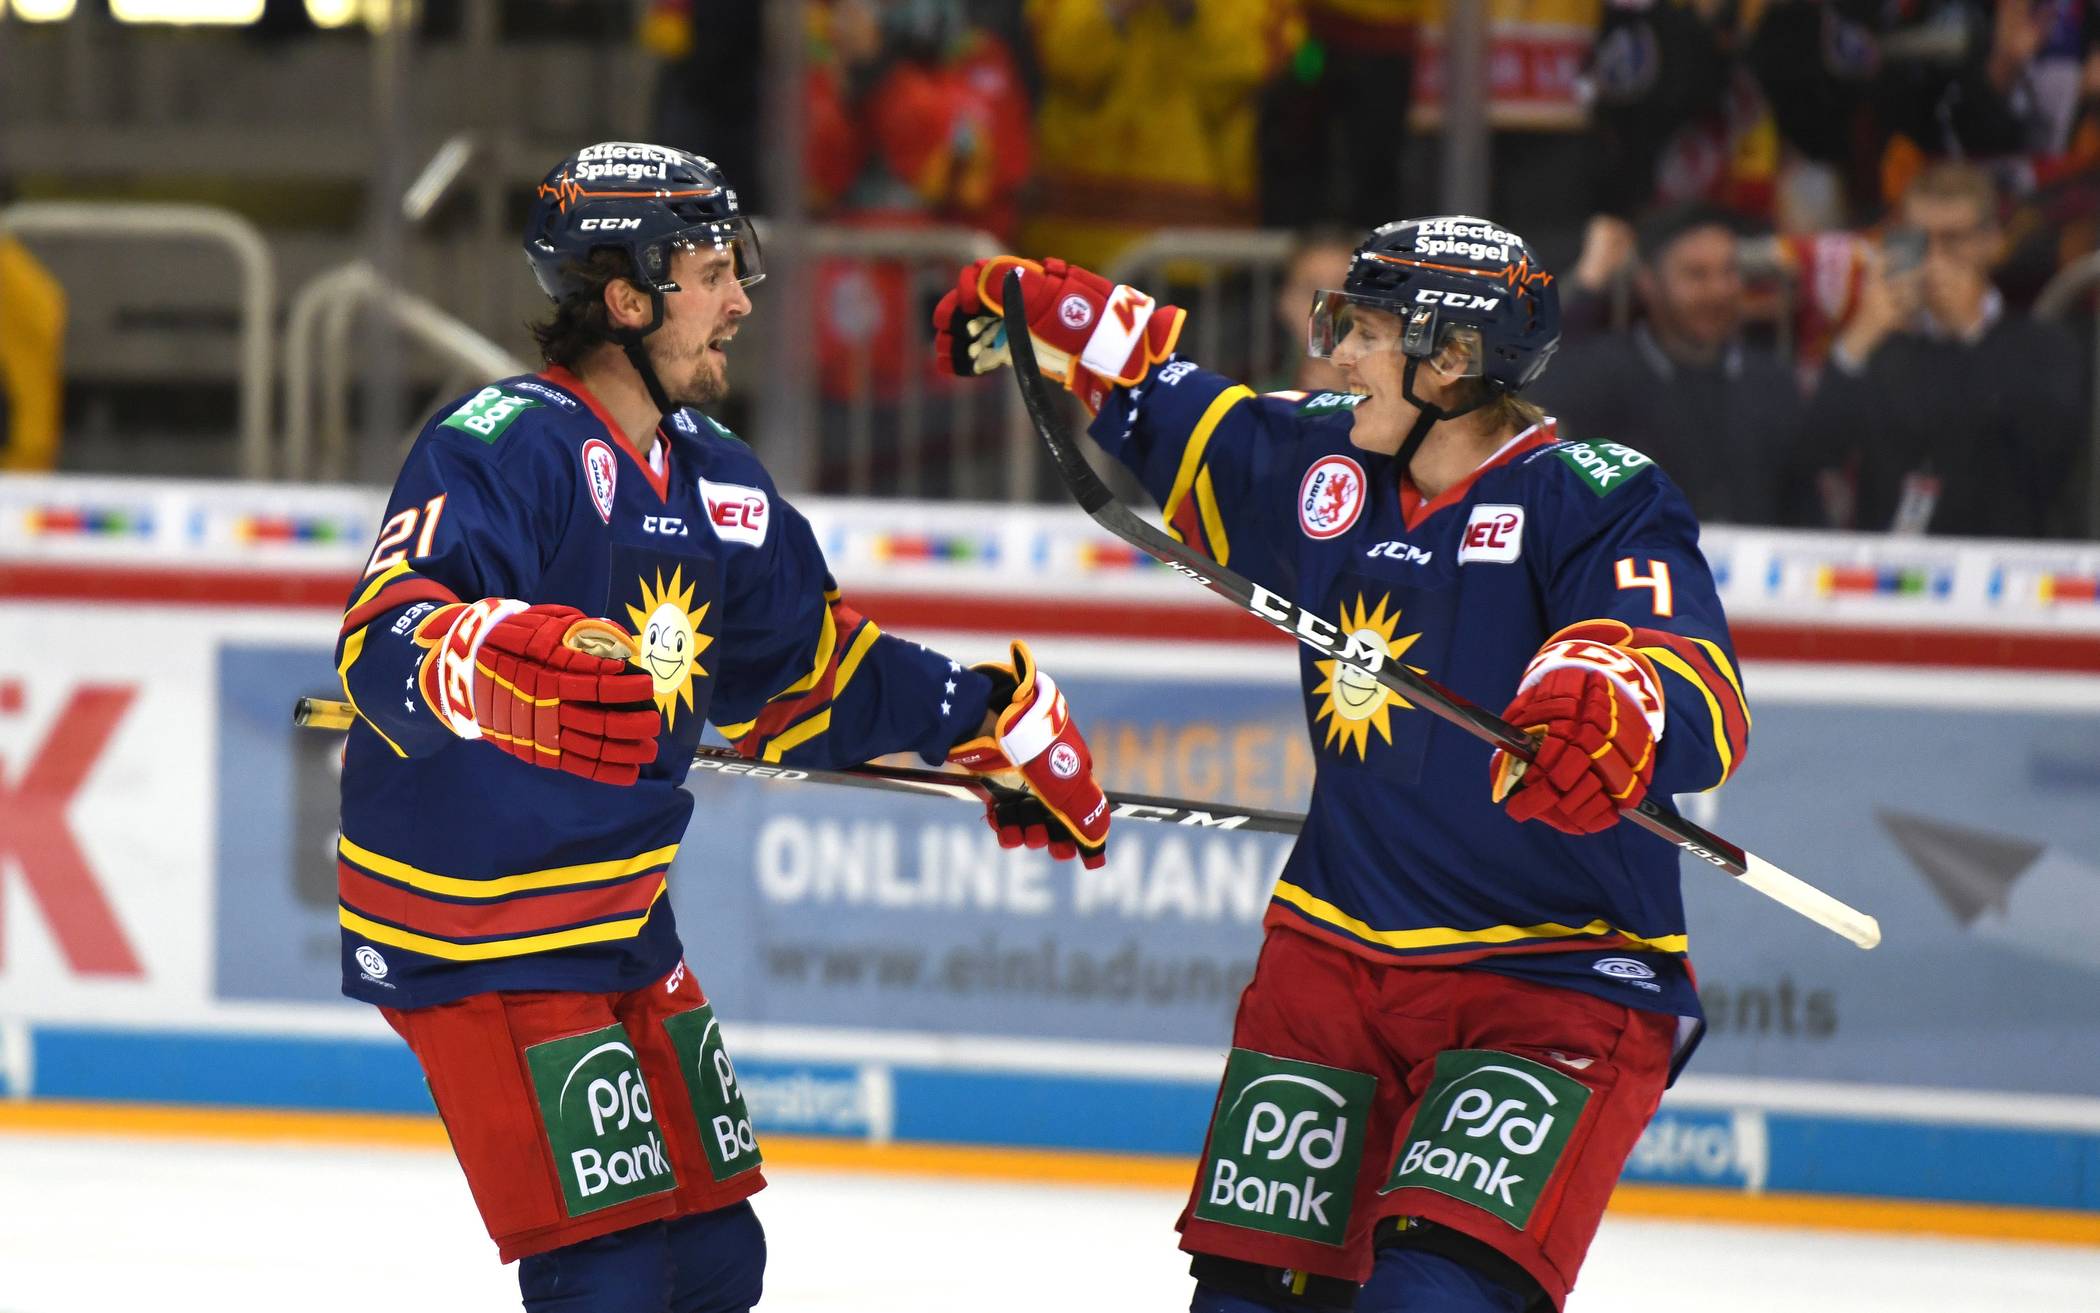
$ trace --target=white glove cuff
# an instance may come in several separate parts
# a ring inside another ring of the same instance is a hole
[[[438,699],[437,714],[458,737],[472,739],[483,737],[475,712],[473,693],[478,653],[489,632],[505,618],[530,608],[528,603],[514,599],[487,598],[465,606],[437,646],[435,659],[440,662],[435,683]]]
[[[1053,680],[1044,672],[1037,670],[1034,675],[1034,693],[1032,705],[999,736],[1000,747],[1014,767],[1023,766],[1045,751],[1062,731],[1068,719],[1065,701]]]
[[[1144,339],[1146,328],[1156,308],[1156,301],[1145,293],[1127,285],[1117,285],[1112,291],[1100,315],[1099,320],[1080,357],[1082,368],[1125,385],[1139,381],[1128,376],[1132,353]]]

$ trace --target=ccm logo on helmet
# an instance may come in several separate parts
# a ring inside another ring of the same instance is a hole
[[[581,220],[578,226],[580,231],[620,231],[638,229],[641,225],[640,218],[588,218]]]
[[[1437,304],[1462,309],[1493,310],[1499,303],[1500,297],[1485,297],[1467,293],[1430,289],[1421,289],[1416,293],[1416,304]]]

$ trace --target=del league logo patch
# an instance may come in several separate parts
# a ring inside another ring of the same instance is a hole
[[[1086,327],[1093,320],[1093,310],[1089,300],[1075,292],[1064,297],[1060,303],[1059,316],[1066,327],[1076,330]]]
[[[1472,561],[1513,564],[1521,555],[1525,511],[1520,505],[1482,503],[1473,507],[1460,543],[1457,559],[1462,564]]]
[[[595,507],[602,520],[609,523],[613,509],[617,475],[617,457],[610,445],[602,440],[594,438],[584,442],[581,452],[585,480]]]
[[[1307,472],[1301,485],[1299,504],[1301,527],[1307,536],[1322,540],[1336,537],[1351,528],[1360,516],[1365,501],[1366,479],[1360,464],[1347,456],[1329,455],[1314,463]]]
[[[769,519],[770,498],[764,489],[733,483],[719,483],[700,478],[698,486],[712,526],[720,540],[754,546],[763,545]]]

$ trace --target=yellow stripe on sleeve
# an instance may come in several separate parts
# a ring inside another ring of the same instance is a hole
[[[495,898],[515,893],[619,880],[671,862],[677,851],[676,843],[628,858],[553,868],[484,880],[462,879],[425,871],[374,852],[342,836],[338,844],[340,855],[366,870],[423,891],[452,897]]]
[[[1678,655],[1667,648],[1658,646],[1638,648],[1656,664],[1671,671],[1700,691],[1710,713],[1714,748],[1721,766],[1721,775],[1708,789],[1716,788],[1727,780],[1733,769],[1733,759],[1725,729],[1724,715],[1716,695],[1694,673],[1687,663]]]
[[[374,599],[381,590],[401,578],[413,572],[405,562],[395,563],[373,579],[368,585],[363,588],[349,607],[345,611],[345,615]]]
[[[764,749],[763,758],[768,762],[780,762],[786,752],[828,730],[832,711],[828,705],[821,711],[799,722],[771,739]]]
[[[510,957],[631,938],[639,934],[667,890],[667,881],[655,894],[648,909],[639,916],[567,930],[480,943],[465,944],[418,934],[370,920],[339,906],[339,924],[373,942],[410,950],[424,955],[454,961],[474,961]]]
[[[822,610],[822,626],[812,668],[805,676],[773,696],[772,701],[805,693],[814,688],[830,665],[835,651],[838,637],[835,614],[827,604]]]
[[[857,671],[859,665],[880,635],[880,631],[873,622],[866,622],[860,632],[854,638],[841,662],[838,674],[834,684],[834,698],[845,689]]]
[[[1170,525],[1181,504],[1190,494],[1195,484],[1197,473],[1203,463],[1208,444],[1222,419],[1236,404],[1254,398],[1253,392],[1243,385],[1235,385],[1220,393],[1213,399],[1192,432],[1184,449],[1174,485],[1163,506],[1163,517]]]
[[[369,626],[359,628],[344,640],[342,657],[338,666],[339,678],[345,699],[360,718],[382,738],[398,757],[405,758],[409,755],[374,721],[359,708],[349,683],[348,672],[361,655]]]
[[[1211,472],[1207,464],[1196,477],[1195,486],[1197,505],[1212,558],[1221,566],[1229,564],[1230,548],[1222,514],[1216,499]]]
[[[1733,687],[1745,721],[1746,734],[1754,725],[1748,700],[1738,673],[1719,644],[1712,640],[1686,635],[1707,652],[1715,666]]]
[[[1409,930],[1377,930],[1296,885],[1279,880],[1272,895],[1323,922],[1342,928],[1368,942],[1401,950],[1502,944],[1539,939],[1618,936],[1632,946],[1662,952],[1685,953],[1689,938],[1682,934],[1650,938],[1628,932],[1600,919],[1578,926],[1550,923],[1527,926],[1501,925],[1472,930],[1438,927]]]

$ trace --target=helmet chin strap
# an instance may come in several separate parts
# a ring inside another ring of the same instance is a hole
[[[1407,474],[1410,462],[1435,424],[1462,416],[1485,405],[1495,395],[1491,388],[1482,388],[1479,397],[1469,405],[1447,410],[1416,396],[1413,385],[1423,358],[1410,356],[1407,360],[1403,376],[1403,397],[1418,409],[1418,417],[1395,456],[1403,474]]]
[[[652,303],[652,318],[647,327],[637,330],[626,329],[613,331],[612,337],[621,346],[626,357],[640,378],[653,403],[666,418],[676,409],[670,402],[644,347],[644,339],[663,325],[665,309],[664,292],[652,290],[650,294]]]

